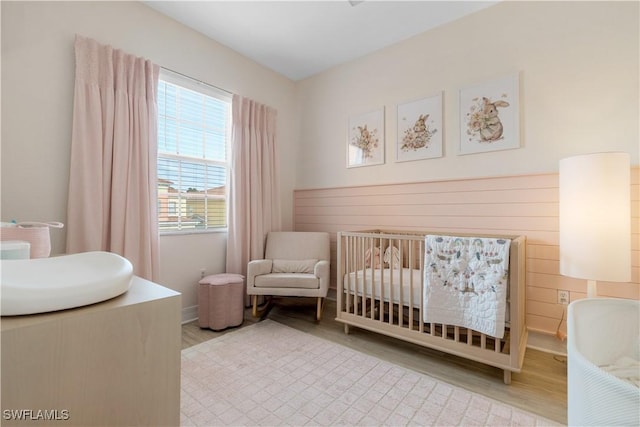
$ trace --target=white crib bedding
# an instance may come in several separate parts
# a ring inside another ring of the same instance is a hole
[[[419,308],[421,304],[422,282],[421,274],[419,269],[411,269],[407,268],[399,269],[392,269],[386,268],[382,270],[382,275],[379,268],[374,269],[368,268],[367,269],[349,273],[344,276],[343,289],[347,292],[360,296],[364,295],[368,298],[372,297],[377,300],[383,299],[386,303],[390,301],[397,304],[400,302],[400,290],[402,287],[402,305],[415,308]],[[413,296],[413,303],[409,304],[412,294]],[[413,294],[411,292],[411,285],[413,285]],[[381,299],[382,291],[385,292]],[[372,293],[372,281],[374,285]],[[364,275],[366,280],[362,280]]]
[[[425,235],[424,265],[429,267],[424,270],[424,309],[422,313],[425,323],[441,323],[460,326],[481,332],[500,339],[504,336],[510,245],[511,239],[483,237],[468,237],[433,235]]]
[[[402,288],[402,305],[418,309],[422,303],[421,299],[423,291],[422,275],[419,269],[401,268],[403,269],[392,269],[386,268],[382,270],[382,277],[380,268],[371,269],[367,268],[364,270],[360,270],[343,275],[343,285],[344,293],[360,296],[372,297],[376,300],[383,300],[387,302],[391,301],[396,304],[400,304],[400,288]],[[505,315],[505,323],[506,327],[510,327],[510,299],[508,294],[507,297]],[[372,277],[373,279],[373,294],[371,289]],[[381,299],[381,288],[385,292]],[[409,304],[410,300],[413,295],[413,303]],[[413,294],[411,294],[411,287],[413,287]],[[366,280],[363,280],[364,273]]]
[[[640,360],[624,356],[626,357],[619,358],[615,363],[608,365],[600,366],[601,369],[616,377],[637,387],[640,387]]]

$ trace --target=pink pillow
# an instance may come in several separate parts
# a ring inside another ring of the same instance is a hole
[[[380,250],[378,247],[374,247],[373,254],[374,252],[373,261],[373,268],[379,268],[380,266]],[[367,249],[365,253],[365,267],[367,268],[372,267],[371,254],[371,250]]]

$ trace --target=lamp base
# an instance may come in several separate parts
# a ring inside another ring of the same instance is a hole
[[[595,280],[587,280],[587,298],[593,298],[597,297],[597,285]]]

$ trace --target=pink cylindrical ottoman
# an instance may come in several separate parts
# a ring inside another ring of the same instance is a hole
[[[240,325],[243,321],[244,309],[244,276],[237,274],[229,274],[226,273],[207,276],[199,281],[198,304],[199,327],[204,328],[209,328],[213,330],[221,330],[226,328]]]

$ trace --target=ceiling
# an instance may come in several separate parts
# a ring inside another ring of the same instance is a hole
[[[492,5],[499,1],[434,1],[430,0],[414,1],[341,0],[307,1],[164,1],[143,1],[146,5],[194,29],[251,59],[295,81],[303,79],[340,64],[344,63]]]

